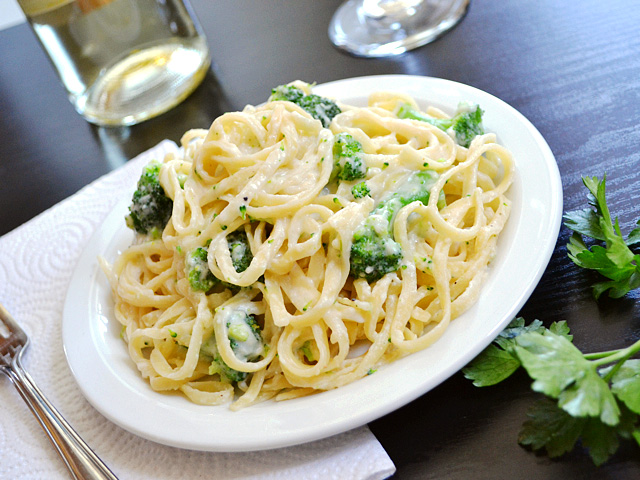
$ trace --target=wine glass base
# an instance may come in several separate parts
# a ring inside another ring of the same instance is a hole
[[[469,0],[426,0],[422,2],[413,2],[420,4],[419,10],[414,8],[413,14],[395,22],[381,17],[373,19],[363,12],[363,1],[349,0],[342,4],[336,11],[330,23],[328,32],[330,40],[338,48],[356,56],[367,57],[381,57],[397,55],[432,42],[458,24],[467,12]]]

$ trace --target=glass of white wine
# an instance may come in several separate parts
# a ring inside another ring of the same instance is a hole
[[[186,98],[202,81],[211,63],[207,42],[187,0],[18,0],[35,34],[48,56],[76,110],[89,121],[96,124],[118,126],[135,124],[169,110]]]
[[[431,42],[448,31],[460,22],[468,10],[469,0],[347,0],[337,9],[329,25],[329,37],[335,46],[356,56],[369,57],[380,57],[397,55]]]

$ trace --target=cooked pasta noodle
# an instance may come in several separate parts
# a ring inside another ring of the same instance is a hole
[[[208,130],[191,130],[182,137],[180,153],[170,153],[162,160],[158,180],[173,204],[170,218],[159,238],[142,235],[110,265],[103,262],[115,298],[115,314],[131,357],[143,377],[158,391],[181,391],[190,401],[211,406],[230,402],[235,410],[270,398],[281,401],[348,384],[401,357],[429,346],[443,334],[450,322],[475,303],[512,204],[506,194],[515,172],[513,158],[492,133],[477,135],[468,148],[458,145],[450,133],[424,121],[397,118],[400,104],[418,106],[406,95],[380,92],[371,96],[367,108],[338,104],[341,111],[326,128],[301,107],[289,101],[272,101],[218,117]],[[434,179],[427,201],[412,201],[396,210],[390,228],[401,253],[398,268],[372,281],[351,273],[350,256],[355,234],[375,208],[408,183],[412,175],[428,170]],[[334,145],[339,134],[348,134],[361,145],[366,178],[346,182],[335,178]],[[243,270],[236,267],[232,235],[246,235],[252,258]],[[189,272],[212,273],[217,283],[205,291],[192,288]],[[369,194],[357,196],[353,187],[364,180]],[[443,112],[429,107],[425,113],[435,118],[448,118]],[[199,267],[192,254],[200,248],[205,260]],[[309,85],[296,82],[297,87],[310,94]]]

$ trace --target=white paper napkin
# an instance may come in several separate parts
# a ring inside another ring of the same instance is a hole
[[[283,478],[326,479],[383,479],[393,474],[395,467],[385,451],[366,426],[326,439],[293,447],[249,453],[214,453],[190,451],[164,446],[135,436],[106,420],[84,399],[66,363],[61,337],[62,315],[67,286],[79,257],[92,233],[119,200],[123,192],[131,191],[144,165],[152,158],[162,158],[165,152],[176,147],[172,142],[165,141],[89,185],[76,194],[0,238],[0,301],[31,336],[32,343],[24,358],[25,368],[56,407],[120,479],[279,479]],[[5,376],[0,378],[0,479],[69,479],[66,468],[37,422]]]
[[[0,2],[0,30],[19,24],[26,21],[25,17],[21,9],[16,0],[7,0]]]

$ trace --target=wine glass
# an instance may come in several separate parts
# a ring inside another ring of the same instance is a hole
[[[347,0],[337,9],[329,25],[329,37],[334,45],[356,56],[369,57],[380,57],[397,55],[431,42],[455,26],[465,16],[470,0]]]

